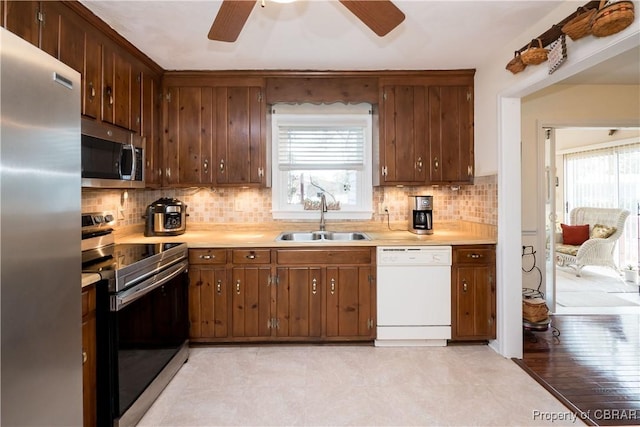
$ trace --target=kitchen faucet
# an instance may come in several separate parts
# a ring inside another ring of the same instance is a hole
[[[328,210],[327,206],[326,197],[324,193],[321,193],[320,200],[320,221],[319,230],[324,232],[326,228],[325,221],[324,213]]]

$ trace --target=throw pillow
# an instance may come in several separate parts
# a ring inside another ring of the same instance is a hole
[[[617,231],[616,227],[608,226],[600,224],[595,224],[591,233],[591,237],[594,238],[601,238],[605,239],[609,237]]]
[[[580,245],[589,239],[589,224],[579,225],[573,225],[561,224],[563,240],[563,244],[570,245]]]

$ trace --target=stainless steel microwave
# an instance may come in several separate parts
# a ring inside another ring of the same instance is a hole
[[[82,186],[98,188],[144,188],[144,141],[134,144],[134,136],[132,132],[103,123],[99,123],[83,118],[81,126],[82,131],[81,140],[81,148]]]

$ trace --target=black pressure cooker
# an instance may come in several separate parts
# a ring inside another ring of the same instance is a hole
[[[187,205],[175,198],[160,198],[152,203],[146,208],[145,236],[173,236],[183,234],[186,229],[186,215]]]

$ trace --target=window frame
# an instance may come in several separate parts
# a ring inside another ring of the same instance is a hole
[[[301,220],[317,220],[320,214],[318,210],[304,210],[302,205],[293,207],[287,203],[286,192],[289,170],[281,170],[279,162],[279,126],[304,125],[318,126],[323,124],[327,125],[338,122],[347,126],[363,126],[365,130],[364,152],[363,167],[359,170],[350,166],[339,170],[355,170],[358,175],[356,192],[358,203],[355,207],[351,205],[343,205],[340,210],[330,210],[324,214],[328,220],[334,219],[341,220],[368,220],[372,218],[373,210],[372,197],[373,193],[372,166],[373,159],[372,154],[373,128],[372,105],[367,103],[357,104],[336,104],[274,104],[271,109],[271,148],[272,182],[272,215],[274,219]]]

